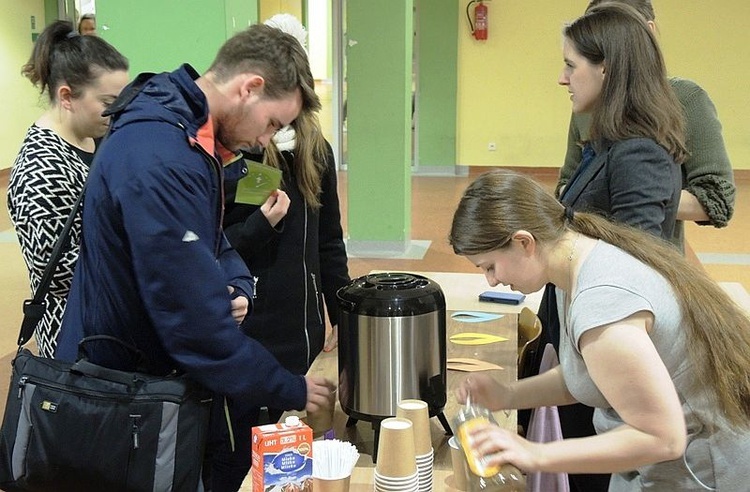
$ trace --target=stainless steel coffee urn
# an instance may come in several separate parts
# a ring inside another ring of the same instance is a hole
[[[338,291],[337,297],[340,310],[338,355],[339,375],[339,401],[352,422],[363,420],[371,421],[376,432],[376,447],[380,421],[396,414],[398,401],[405,399],[419,399],[428,403],[430,416],[438,416],[449,434],[450,428],[443,414],[446,401],[446,320],[445,299],[439,285],[428,278],[416,274],[391,272],[366,275],[355,279]]]

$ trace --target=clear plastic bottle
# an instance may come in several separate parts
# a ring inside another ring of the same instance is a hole
[[[498,425],[492,414],[487,408],[472,402],[469,396],[465,405],[459,409],[456,419],[457,436],[459,444],[465,455],[469,466],[468,492],[504,492],[517,491],[521,492],[526,490],[526,480],[520,471],[512,465],[489,465],[484,458],[473,449],[472,444],[471,431],[478,426],[488,424]]]

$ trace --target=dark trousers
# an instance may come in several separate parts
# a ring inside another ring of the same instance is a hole
[[[535,353],[531,364],[534,369],[531,374],[519,375],[519,377],[526,377],[538,374],[544,349],[547,343],[551,343],[559,354],[560,334],[560,322],[558,316],[554,285],[547,284],[539,309],[538,314],[543,326],[539,348]],[[592,420],[594,408],[581,404],[576,404],[558,407],[563,438],[575,438],[592,436],[596,434]],[[610,474],[568,474],[571,492],[608,492]],[[524,429],[528,429],[531,412],[530,410],[520,410],[518,414],[518,422]]]
[[[254,426],[267,424],[278,421],[282,414],[281,410],[242,406],[228,402],[229,417],[233,434],[234,446],[233,450],[229,430],[223,397],[216,397],[212,410],[209,443],[207,447],[207,465],[203,468],[209,472],[204,475],[204,482],[207,492],[237,492],[240,488],[251,467],[252,459],[251,433]]]

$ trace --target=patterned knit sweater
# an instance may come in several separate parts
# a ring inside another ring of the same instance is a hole
[[[33,124],[28,131],[12,168],[8,188],[8,209],[20,243],[21,251],[29,272],[32,294],[37,289],[55,244],[74,205],[82,190],[93,155],[75,148],[51,130]],[[66,247],[56,269],[46,299],[46,310],[35,331],[35,337],[40,354],[46,357],[53,357],[61,322],[79,251],[81,224],[80,213],[71,230],[70,244]]]

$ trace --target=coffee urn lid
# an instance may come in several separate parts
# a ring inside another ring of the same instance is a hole
[[[342,310],[366,316],[391,317],[410,316],[429,313],[445,308],[445,298],[439,285],[434,281],[426,277],[411,273],[387,272],[366,275],[353,280],[337,292],[339,306]]]

